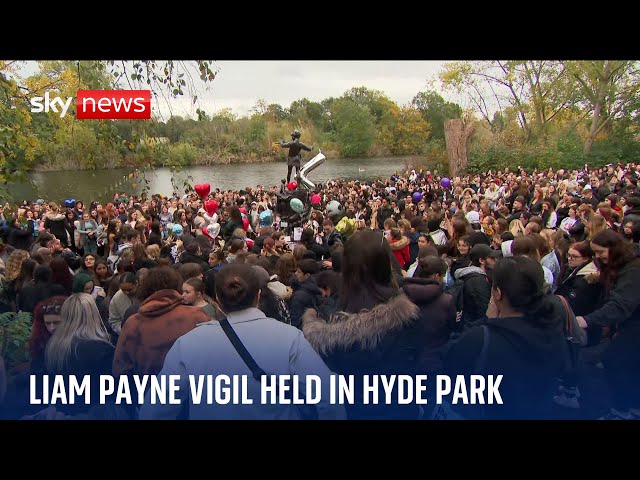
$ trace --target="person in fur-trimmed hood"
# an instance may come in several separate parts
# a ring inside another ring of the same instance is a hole
[[[65,248],[69,248],[71,239],[69,239],[65,225],[65,215],[60,212],[60,207],[54,202],[49,203],[50,210],[45,215],[44,228],[52,234],[58,239],[59,239]]]
[[[390,247],[379,231],[363,230],[355,233],[345,244],[342,269],[343,286],[338,307],[340,311],[327,320],[320,318],[314,309],[309,309],[304,313],[302,330],[306,338],[333,372],[344,375],[355,375],[355,403],[347,406],[347,414],[349,419],[418,419],[420,410],[417,405],[383,404],[363,404],[363,375],[383,375],[414,374],[422,347],[418,333],[419,310],[399,288],[395,282],[391,266]]]

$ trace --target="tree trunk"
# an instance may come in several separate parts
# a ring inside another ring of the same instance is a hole
[[[607,91],[608,83],[610,81],[611,73],[611,64],[609,61],[605,61],[603,70],[603,74],[599,79],[598,91],[594,107],[590,131],[584,145],[584,155],[589,156],[591,149],[596,137],[600,130],[599,128],[600,118],[605,100]]]
[[[465,125],[461,119],[446,120],[444,126],[445,136],[445,140],[449,164],[449,173],[451,177],[461,176],[466,170],[468,165],[467,150],[469,140],[475,129],[474,125]]]

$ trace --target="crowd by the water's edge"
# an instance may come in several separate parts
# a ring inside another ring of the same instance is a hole
[[[256,363],[267,374],[331,375],[403,374],[502,375],[502,405],[453,405],[446,414],[415,404],[364,404],[361,382],[356,382],[355,404],[332,405],[325,394],[312,415],[320,419],[426,419],[440,417],[499,419],[574,418],[581,409],[598,418],[640,419],[640,276],[640,165],[632,163],[568,171],[507,170],[449,179],[433,171],[411,169],[374,182],[333,180],[304,193],[301,204],[281,205],[296,186],[255,187],[225,192],[202,185],[184,195],[139,197],[116,192],[111,202],[39,199],[0,209],[0,312],[15,322],[29,315],[28,361],[18,361],[7,355],[10,332],[4,328],[0,372],[0,411],[5,418],[307,419],[294,405],[225,405],[189,402],[187,375],[250,375],[249,391],[256,395],[260,385],[229,336],[234,332]],[[185,380],[183,405],[59,405],[45,409],[29,404],[29,375],[91,375],[94,382],[101,375],[179,375]],[[603,377],[597,388],[584,392],[595,374]]]

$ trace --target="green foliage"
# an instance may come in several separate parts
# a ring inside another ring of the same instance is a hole
[[[595,167],[603,166],[610,162],[625,161],[637,157],[640,153],[640,144],[630,138],[613,138],[597,142],[588,158],[583,153],[583,138],[574,131],[565,131],[546,141],[541,140],[533,144],[523,144],[518,146],[506,145],[500,142],[495,143],[486,148],[475,148],[470,151],[469,172],[485,172],[491,170],[503,169],[508,166],[512,168],[516,166],[521,166],[529,170],[536,168],[541,169],[547,169],[551,166],[555,169],[569,169],[580,168],[587,162]]]
[[[445,101],[441,95],[434,91],[424,91],[417,94],[412,100],[411,105],[421,113],[424,119],[431,127],[431,138],[444,140],[444,124],[446,120],[462,117],[462,110],[460,106],[454,103]]]
[[[439,75],[443,88],[464,96],[471,109],[466,111],[434,90],[418,91],[410,105],[399,106],[382,92],[362,86],[351,88],[341,96],[315,101],[303,97],[286,107],[258,99],[249,116],[240,118],[229,109],[208,113],[197,101],[192,78],[214,79],[218,70],[212,62],[146,61],[120,62],[90,61],[41,61],[39,73],[23,79],[15,76],[15,62],[0,61],[0,198],[3,183],[19,181],[29,169],[91,169],[125,167],[148,169],[157,166],[185,167],[191,165],[284,160],[286,152],[273,143],[288,138],[294,127],[302,131],[302,142],[318,147],[329,156],[416,155],[431,169],[446,170],[447,161],[444,126],[447,119],[460,118],[476,123],[469,149],[470,168],[477,171],[519,165],[530,168],[580,166],[586,161],[596,164],[636,158],[639,149],[636,135],[639,130],[640,97],[639,64],[633,61],[497,61],[448,62]],[[73,96],[78,88],[150,88],[165,100],[191,93],[197,118],[173,117],[148,121],[77,121],[73,115],[31,114],[28,97],[48,91],[63,96]],[[143,189],[149,183],[142,179]]]
[[[182,167],[193,164],[199,152],[197,148],[190,144],[181,142],[174,144],[168,145],[167,148],[161,150],[161,155],[160,159],[163,164],[167,166]]]
[[[336,139],[340,146],[340,152],[342,156],[347,157],[361,156],[366,154],[373,144],[375,136],[375,128],[372,116],[366,108],[348,99],[342,99],[334,107]]]
[[[31,332],[32,321],[32,317],[30,313],[20,312],[21,313],[8,312],[0,315],[0,354],[4,359],[7,371],[11,371],[12,369],[29,361],[29,355],[27,342]]]

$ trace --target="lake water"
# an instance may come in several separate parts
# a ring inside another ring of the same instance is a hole
[[[27,183],[15,184],[9,187],[14,203],[23,199],[34,200],[38,198],[60,202],[68,197],[86,202],[93,200],[105,201],[113,198],[113,192],[140,193],[142,186],[141,178],[129,178],[129,174],[133,173],[134,169],[112,169],[110,170],[92,170],[31,173]],[[177,192],[184,192],[183,183],[191,174],[194,183],[210,183],[212,190],[219,188],[223,190],[239,190],[250,186],[261,185],[265,186],[280,185],[280,180],[286,178],[287,167],[285,162],[237,164],[189,167],[173,174],[174,181],[180,188]],[[401,171],[407,162],[417,161],[417,157],[328,159],[308,175],[309,179],[316,184],[335,179],[370,181],[380,178],[388,179],[395,170]],[[158,168],[147,173],[146,177],[150,183],[150,194],[157,193],[168,195],[173,194],[172,173],[169,168]],[[303,160],[308,161],[310,157]]]

